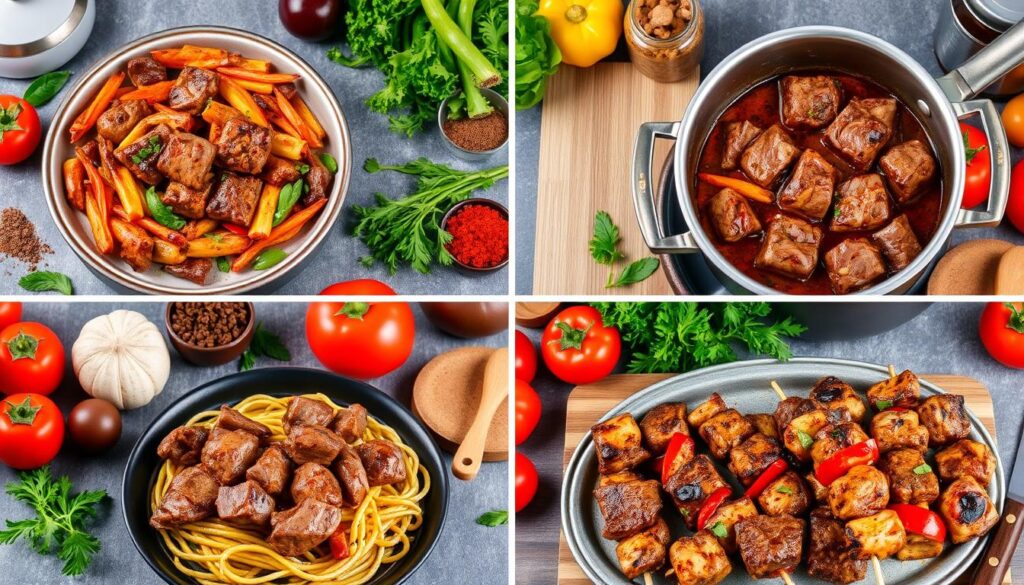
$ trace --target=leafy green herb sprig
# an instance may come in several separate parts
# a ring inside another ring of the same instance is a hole
[[[71,71],[54,71],[45,74],[34,80],[25,91],[24,99],[34,107],[38,108],[52,100],[62,89],[71,75]]]
[[[58,292],[65,295],[73,295],[74,291],[71,279],[67,276],[59,272],[51,271],[36,271],[28,274],[19,279],[18,283],[22,288],[31,292]]]
[[[647,279],[659,268],[660,262],[657,258],[649,257],[632,262],[616,277],[613,264],[626,257],[618,248],[621,238],[619,230],[607,212],[599,211],[595,214],[593,237],[589,243],[590,254],[597,263],[611,267],[605,288],[622,287],[637,283]]]
[[[258,322],[250,345],[241,355],[239,370],[244,371],[251,370],[255,365],[258,357],[267,357],[279,361],[291,361],[291,354],[278,335],[264,328],[262,322]]]
[[[509,514],[507,510],[493,510],[485,513],[478,517],[475,522],[480,525],[490,527],[495,527],[508,524]]]

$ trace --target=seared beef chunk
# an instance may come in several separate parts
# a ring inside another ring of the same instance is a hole
[[[886,227],[876,232],[872,236],[873,241],[879,246],[894,271],[902,270],[914,260],[922,249],[905,213],[897,217]]]
[[[333,469],[339,480],[345,500],[353,507],[358,507],[366,496],[368,492],[369,484],[365,469],[359,456],[355,449],[343,442],[339,455],[334,464]]]
[[[625,413],[595,425],[591,429],[597,455],[599,472],[604,475],[633,468],[650,458],[650,453],[642,446],[642,434],[637,423],[631,414]]]
[[[852,386],[833,376],[829,376],[817,381],[810,393],[810,398],[831,412],[836,419],[848,419],[859,423],[863,418],[866,411],[864,404]]]
[[[292,465],[281,446],[274,444],[267,448],[252,467],[247,470],[245,479],[257,482],[266,492],[274,496],[283,492],[288,481]]]
[[[801,155],[788,182],[779,193],[778,202],[781,208],[800,214],[812,220],[821,221],[831,205],[837,172],[833,166],[823,157],[812,149],[807,149]]]
[[[887,476],[890,486],[890,501],[894,503],[902,503],[929,506],[939,495],[939,484],[938,479],[932,471],[924,471],[927,467],[922,451],[914,449],[897,449],[884,454],[879,464],[879,469]]]
[[[305,425],[292,428],[284,447],[287,453],[294,462],[301,465],[310,462],[318,463],[322,465],[329,465],[337,455],[343,442],[338,436],[325,427],[312,425]]]
[[[779,214],[770,223],[761,247],[755,259],[756,267],[772,270],[799,279],[805,279],[809,277],[817,265],[822,232],[821,228],[799,219]]]
[[[664,520],[659,517],[654,526],[644,531],[620,541],[616,547],[616,554],[620,567],[626,578],[631,580],[644,574],[661,568],[664,564],[666,556],[666,547],[671,538],[670,530]]]
[[[230,173],[223,173],[219,184],[214,196],[209,202],[206,209],[206,213],[209,218],[233,223],[240,226],[248,227],[254,215],[260,194],[261,182],[259,178],[251,176],[241,176]]]
[[[757,516],[759,512],[749,497],[743,496],[730,502],[722,503],[708,519],[706,525],[711,528],[719,524],[725,531],[725,537],[714,534],[722,546],[729,554],[736,552],[735,529],[735,524],[746,518]]]
[[[774,577],[781,571],[789,572],[799,565],[802,553],[804,521],[790,516],[757,516],[740,521],[736,526],[736,538],[741,557],[751,577],[755,579]]]
[[[634,535],[653,526],[658,519],[662,506],[659,485],[656,480],[643,480],[631,472],[623,472],[610,476],[602,476],[601,481],[593,493],[604,520],[603,536],[607,539],[618,540]]]
[[[161,501],[160,505],[151,516],[150,525],[158,529],[166,529],[204,519],[213,513],[218,495],[219,485],[216,479],[200,464],[185,469],[175,475]]]
[[[163,176],[158,169],[158,161],[162,152],[172,137],[172,131],[168,126],[160,124],[134,142],[115,151],[115,157],[139,179],[149,185],[156,185],[163,180]]]
[[[216,423],[218,427],[229,431],[238,430],[247,432],[255,436],[263,443],[270,439],[272,432],[270,428],[263,424],[253,420],[227,405],[222,405],[220,409],[218,418]]]
[[[769,466],[782,457],[782,450],[777,440],[760,433],[754,433],[736,447],[729,451],[730,461],[728,465],[729,469],[743,485],[749,487]]]
[[[728,407],[720,395],[715,391],[707,400],[691,410],[687,417],[687,421],[692,428],[698,429],[706,422],[716,415],[728,409]]]
[[[960,477],[974,477],[982,486],[987,486],[995,472],[996,460],[991,450],[987,445],[968,439],[963,439],[938,452],[935,456],[938,474],[944,481],[951,482]]]
[[[301,176],[296,167],[296,162],[287,160],[271,155],[264,166],[261,178],[266,182],[275,186],[280,187],[298,180]]]
[[[812,499],[812,495],[796,471],[790,470],[773,480],[761,493],[758,497],[758,503],[766,515],[773,516],[787,515],[796,516],[802,515],[809,509]]]
[[[742,122],[734,122],[727,124],[726,129],[725,146],[723,152],[721,164],[722,169],[727,170],[732,170],[737,168],[740,157],[749,144],[761,134],[762,129],[746,120]]]
[[[884,453],[896,449],[913,449],[923,453],[927,451],[929,437],[927,429],[920,422],[918,414],[914,410],[893,409],[883,411],[874,416],[871,422],[871,435],[876,441],[880,452]]]
[[[951,540],[955,545],[986,534],[998,522],[999,514],[990,500],[986,489],[971,477],[962,477],[952,482],[941,495],[938,511],[945,521],[948,528]]]
[[[815,468],[841,450],[868,440],[869,438],[860,424],[847,421],[847,422],[828,424],[812,436],[813,442],[811,449],[811,458],[814,464]]]
[[[310,189],[303,196],[300,201],[303,206],[307,206],[320,200],[327,198],[329,189],[333,176],[327,168],[320,162],[319,158],[314,156],[309,162],[310,168],[305,177],[306,183]]]
[[[164,66],[150,57],[137,57],[129,60],[127,64],[127,74],[132,84],[137,87],[143,87],[167,80],[167,71]]]
[[[359,404],[351,404],[351,405],[338,411],[330,425],[330,428],[347,442],[352,443],[361,438],[367,426],[368,420],[368,413],[365,407]]]
[[[791,76],[783,77],[781,81],[782,120],[787,127],[795,129],[817,129],[826,126],[836,117],[841,97],[840,86],[837,80],[828,76]]]
[[[915,139],[892,147],[881,158],[879,162],[881,170],[885,173],[886,179],[898,202],[906,203],[915,199],[935,177],[937,169],[935,160],[929,148],[923,142]]]
[[[810,532],[807,568],[809,575],[835,584],[844,585],[862,580],[866,576],[867,562],[856,558],[851,551],[852,543],[846,535],[844,523],[835,519],[826,507],[814,509],[810,516]]]
[[[94,165],[99,166],[101,163],[98,143],[96,139],[92,139],[87,141],[80,147],[89,161],[93,163]]]
[[[203,448],[201,458],[202,463],[212,474],[220,485],[232,485],[242,478],[249,467],[255,462],[259,455],[259,441],[256,436],[242,430],[232,431],[216,428],[213,432]]]
[[[197,219],[203,218],[205,214],[205,209],[212,187],[212,182],[206,184],[202,189],[192,189],[180,183],[172,181],[168,185],[165,191],[160,197],[161,201],[176,213],[185,217]]]
[[[270,155],[271,147],[271,130],[243,118],[234,118],[225,123],[217,139],[217,159],[220,164],[232,171],[249,174],[257,174],[262,171]]]
[[[964,404],[964,399],[963,395],[942,394],[926,398],[917,408],[917,412],[923,425],[928,429],[930,446],[939,447],[947,445],[967,437],[970,433],[971,427]]]
[[[124,260],[137,272],[146,272],[152,264],[152,256],[154,244],[153,239],[145,230],[133,224],[114,218],[111,222],[111,232],[118,245],[118,255]]]
[[[356,446],[356,450],[366,472],[368,483],[370,487],[400,483],[406,481],[406,470],[402,452],[400,448],[390,441],[377,439]]]
[[[690,537],[681,537],[672,544],[669,551],[669,558],[676,578],[679,585],[716,585],[726,578],[731,571],[731,564],[725,551],[713,534],[706,530],[702,530]]]
[[[663,403],[656,406],[649,411],[640,422],[643,438],[650,451],[656,454],[664,454],[673,436],[678,432],[689,436],[689,431],[686,421],[687,408],[685,403]]]
[[[761,233],[762,227],[760,222],[746,198],[730,188],[724,188],[708,201],[708,210],[711,216],[712,222],[721,238],[727,242],[735,242],[753,234]]]
[[[907,408],[915,408],[918,404],[920,393],[920,383],[918,377],[911,370],[905,370],[897,376],[886,378],[870,387],[866,392],[869,403],[879,410],[884,410],[892,406]]]
[[[157,448],[157,453],[160,458],[169,460],[180,466],[190,466],[199,463],[202,449],[210,432],[205,428],[194,426],[180,426],[171,431],[160,443]]]
[[[338,481],[328,468],[316,463],[306,463],[299,466],[295,471],[291,487],[291,494],[294,502],[299,503],[308,498],[315,498],[334,506],[342,506],[343,502],[342,493]]]
[[[204,138],[188,133],[179,133],[170,137],[157,162],[157,168],[170,179],[193,189],[200,190],[207,186],[213,176],[211,171],[216,151],[215,147]]]
[[[882,278],[886,273],[885,263],[879,250],[866,238],[855,238],[842,241],[825,254],[825,264],[833,291],[839,294],[845,294],[865,288]]]
[[[877,513],[882,510],[888,505],[890,496],[888,481],[885,475],[876,468],[868,465],[858,465],[853,467],[843,476],[832,482],[828,487],[828,500],[832,514],[839,519],[844,520],[862,517]]]
[[[831,230],[838,232],[872,230],[882,226],[888,221],[891,213],[888,193],[880,176],[873,173],[872,174],[856,176],[839,185],[837,199],[831,224]]]
[[[308,498],[292,508],[273,515],[271,520],[273,528],[267,542],[270,547],[281,555],[293,557],[301,555],[327,540],[337,529],[341,522],[342,516],[340,508],[332,506],[314,498]]]
[[[142,119],[149,115],[152,111],[148,104],[145,100],[131,100],[124,102],[120,102],[112,106],[100,115],[96,123],[97,131],[100,136],[116,143],[120,143]]]
[[[665,490],[671,495],[675,504],[682,514],[688,527],[695,529],[699,511],[707,498],[717,490],[728,485],[720,475],[708,455],[700,454],[685,464],[671,476],[664,486]]]
[[[852,544],[852,554],[858,559],[869,559],[874,556],[880,559],[886,559],[899,552],[904,546],[906,542],[906,533],[898,516],[894,511],[886,509],[871,515],[856,518],[847,522],[845,531]]]
[[[203,69],[192,67],[185,67],[180,73],[169,95],[169,106],[176,110],[186,112],[193,115],[199,114],[206,105],[207,101],[214,97],[218,93],[219,85],[219,78],[217,73]]]
[[[163,266],[163,270],[170,274],[190,281],[200,285],[205,284],[208,276],[213,266],[213,260],[209,258],[187,258],[184,262],[174,265],[167,265]]]
[[[217,515],[221,520],[240,525],[267,526],[275,505],[274,500],[256,481],[248,480],[235,486],[228,486],[220,487],[216,501]]]
[[[856,167],[863,169],[870,167],[880,151],[890,138],[893,132],[897,104],[894,98],[881,98],[865,99],[853,98],[836,118],[826,131],[826,137],[830,144],[834,148]]]
[[[723,459],[727,457],[730,450],[737,446],[754,433],[753,425],[735,409],[727,409],[713,417],[700,426],[699,433],[708,445],[711,452],[717,459]]]
[[[740,164],[742,170],[751,180],[765,188],[769,188],[775,180],[792,162],[800,152],[783,128],[777,124],[770,127],[750,144],[741,157]]]
[[[290,400],[283,418],[283,428],[286,434],[290,434],[291,430],[295,427],[303,425],[314,425],[328,428],[334,416],[334,412],[331,406],[320,400],[297,395]]]
[[[796,418],[802,415],[820,408],[818,404],[811,400],[796,396],[789,396],[778,403],[773,416],[778,429],[783,430]]]

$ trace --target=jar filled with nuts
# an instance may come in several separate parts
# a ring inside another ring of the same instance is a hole
[[[624,21],[625,35],[632,63],[647,77],[663,83],[680,81],[696,70],[703,55],[704,33],[704,20],[699,0],[631,0]]]

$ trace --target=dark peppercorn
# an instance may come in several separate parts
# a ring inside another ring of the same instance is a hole
[[[172,304],[170,319],[172,331],[183,341],[204,348],[211,348],[226,345],[241,337],[252,317],[246,304],[241,303],[196,302],[192,303],[177,302]]]

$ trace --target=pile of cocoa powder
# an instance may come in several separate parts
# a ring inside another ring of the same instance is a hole
[[[35,226],[21,210],[9,207],[0,211],[0,257],[8,257],[16,259],[28,265],[30,271],[35,271],[45,255],[52,254],[53,249],[39,239]]]

